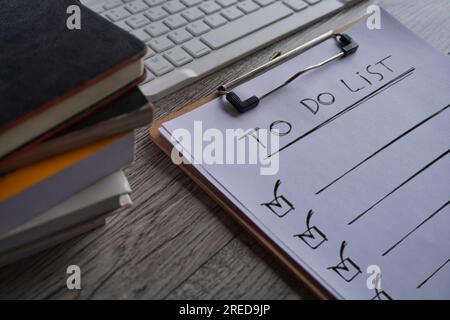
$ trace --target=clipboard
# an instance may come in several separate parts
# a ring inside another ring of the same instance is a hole
[[[150,129],[150,139],[165,153],[170,157],[172,149],[172,144],[163,137],[159,131],[163,123],[167,122],[192,111],[221,96],[225,95],[229,103],[240,113],[244,113],[256,107],[264,97],[280,89],[304,73],[324,66],[356,52],[358,48],[357,42],[343,32],[349,29],[368,16],[365,15],[348,24],[335,30],[331,30],[283,54],[276,52],[272,55],[270,60],[266,63],[235,79],[219,87],[216,92],[190,105],[186,106],[162,119],[154,121]],[[213,185],[196,170],[194,166],[184,161],[178,166],[233,218],[298,279],[306,285],[314,295],[321,299],[327,300],[334,299],[332,294],[327,290],[304,269],[296,263],[274,242]],[[299,71],[284,83],[274,88],[261,97],[252,96],[244,101],[230,89],[251,79],[292,58],[334,37],[342,52],[337,55]]]

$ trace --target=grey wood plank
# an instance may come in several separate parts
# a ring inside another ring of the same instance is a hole
[[[241,233],[222,250],[207,262],[194,274],[181,285],[169,294],[165,299],[256,299],[274,299],[278,300],[287,299],[310,299],[315,298],[308,289],[276,261],[274,257],[244,232]]]
[[[378,2],[400,21],[422,38],[438,50],[444,53],[450,53],[450,38],[449,34],[450,30],[450,0],[417,1],[399,0],[382,0]]]
[[[51,298],[55,299],[118,298],[284,298],[292,299],[309,298],[309,294],[299,282],[295,280],[198,187],[163,155],[149,140],[147,130],[142,129],[137,132],[136,143],[137,152],[136,161],[126,172],[134,191],[132,195],[135,205],[132,209],[122,211],[109,219],[105,227],[62,244],[29,258],[0,269],[0,298],[12,299],[17,298]],[[354,8],[268,47],[166,98],[156,102],[156,117],[160,118],[207,95],[221,83],[238,75],[268,59],[273,51],[291,48],[332,27],[337,26],[357,16],[358,8]],[[446,52],[450,51],[448,10],[449,0],[420,1],[400,0],[385,0],[381,3],[407,25],[437,48]],[[82,291],[71,292],[65,289],[65,270],[69,264],[78,264],[82,270]]]

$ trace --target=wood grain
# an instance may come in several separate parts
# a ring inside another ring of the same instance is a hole
[[[135,204],[132,209],[125,210],[108,219],[107,226],[59,245],[36,255],[0,269],[0,299],[101,299],[114,298],[137,299],[145,298],[156,299],[219,299],[310,299],[312,295],[248,235],[196,185],[159,150],[148,138],[148,129],[137,130],[136,139],[136,161],[126,172],[134,191],[132,197]],[[155,103],[156,118],[161,118],[207,95],[219,84],[234,77],[267,60],[273,51],[289,49],[316,35],[356,17],[367,4],[367,2],[266,48],[222,70]],[[384,0],[380,3],[396,17],[441,52],[450,52],[450,0],[421,1],[417,0]],[[68,291],[65,286],[67,265],[78,264],[82,271],[82,290],[74,292]]]

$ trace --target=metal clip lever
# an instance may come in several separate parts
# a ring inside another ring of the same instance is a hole
[[[286,86],[303,74],[307,72],[318,68],[352,54],[357,51],[358,45],[351,37],[346,34],[335,33],[334,31],[331,31],[318,37],[303,45],[273,59],[267,63],[228,83],[218,88],[219,94],[225,94],[228,102],[240,113],[244,113],[256,107],[262,99]],[[296,73],[281,84],[259,97],[253,96],[245,100],[243,100],[235,93],[228,89],[274,66],[291,57],[307,50],[331,38],[335,38],[341,50],[340,53],[315,65],[312,65]]]

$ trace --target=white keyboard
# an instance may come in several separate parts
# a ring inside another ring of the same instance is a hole
[[[88,7],[146,43],[149,48],[149,54],[145,61],[148,76],[141,86],[143,93],[151,99],[158,99],[256,50],[325,16],[361,0],[157,0],[80,0]]]

